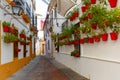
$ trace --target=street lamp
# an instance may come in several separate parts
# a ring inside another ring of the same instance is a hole
[[[15,5],[12,6],[12,13],[15,15],[19,15],[20,16],[23,9],[22,8],[20,3],[19,2],[15,2]]]

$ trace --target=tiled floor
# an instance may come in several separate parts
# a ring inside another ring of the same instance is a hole
[[[43,56],[39,56],[37,57],[29,64],[19,71],[11,76],[12,77],[10,77],[6,80],[89,80],[85,78],[72,71],[72,70],[63,65],[59,63],[53,59],[49,59]]]

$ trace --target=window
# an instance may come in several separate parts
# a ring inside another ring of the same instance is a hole
[[[55,6],[54,13],[54,17],[57,18],[57,3]]]
[[[66,20],[62,25],[62,30],[63,30],[68,27],[68,20]]]

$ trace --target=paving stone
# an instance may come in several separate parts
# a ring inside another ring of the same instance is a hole
[[[56,61],[55,60],[55,59],[46,58],[45,56],[38,56],[22,69],[14,74],[6,80],[89,80],[87,79],[82,76],[78,74],[72,70],[68,68],[64,65],[59,63]]]

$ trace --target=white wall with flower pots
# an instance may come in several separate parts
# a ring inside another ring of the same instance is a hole
[[[4,6],[6,6],[1,3],[0,6],[0,10],[1,14],[0,12],[0,18],[1,22],[6,21],[10,22],[11,24],[15,24],[14,25],[18,30],[19,34],[21,30],[25,29],[26,34],[28,35],[29,34],[28,30],[29,32],[29,24],[26,24],[21,17],[22,16],[16,16],[15,15],[16,19],[10,15],[4,15],[4,13],[8,13],[9,12],[9,13],[13,12],[11,11],[11,7],[10,9],[6,8],[3,9]],[[0,57],[1,61],[1,64],[4,64],[10,62],[14,60],[13,55],[13,43],[8,43],[10,44],[4,43],[3,38],[3,34],[4,36],[5,32],[3,32],[2,23],[1,25],[1,33],[2,37],[1,42],[2,40],[1,45],[1,59]],[[18,59],[24,58],[23,57],[23,46],[19,44],[21,43],[18,42],[18,48],[22,50],[18,53]],[[30,50],[30,46],[28,44],[26,47],[26,50],[28,50],[27,54],[26,52],[26,56],[27,58],[30,54],[29,50],[30,52],[29,48]],[[32,46],[34,44],[33,42]],[[5,11],[9,11],[8,12],[7,12]],[[7,4],[6,2],[5,4]],[[34,49],[33,50],[34,52]]]
[[[95,43],[91,44],[87,43],[81,45],[81,57],[76,57],[70,56],[70,51],[71,53],[72,49],[75,49],[71,46],[64,46],[60,47],[60,51],[59,53],[55,51],[54,52],[55,60],[56,60],[70,68],[76,72],[86,77],[91,80],[120,80],[120,75],[119,77],[120,71],[120,48],[119,50],[120,46],[120,35],[118,36],[118,40],[114,41],[113,42],[110,38],[110,34],[108,37],[108,41],[104,42],[105,41],[100,41],[99,43]],[[117,6],[119,6],[120,2],[119,0],[118,1]]]

